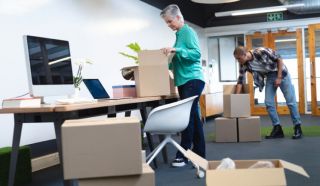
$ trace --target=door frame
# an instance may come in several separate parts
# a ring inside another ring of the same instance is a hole
[[[255,33],[252,35],[246,35],[246,45],[248,49],[252,49],[252,39],[263,38],[263,45],[270,48],[275,49],[275,37],[280,36],[296,35],[296,43],[297,63],[298,75],[298,79],[299,105],[298,103],[299,113],[304,114],[306,109],[305,98],[304,74],[304,68],[302,40],[302,30],[303,29],[299,28],[292,32],[284,31],[279,31],[276,33],[269,32],[264,34],[260,33]],[[253,78],[251,73],[247,73],[247,77],[249,86],[251,113],[253,115],[267,115],[267,111],[265,106],[256,106],[254,103],[254,97]],[[277,101],[276,102],[277,112],[282,115],[283,114],[291,114],[287,106],[278,106]],[[320,107],[319,110],[320,113]],[[320,24],[319,27],[320,29]]]
[[[312,25],[308,25],[308,30],[309,44],[308,42],[310,63],[311,68],[310,70],[311,88],[311,109],[312,115],[320,116],[320,107],[318,107],[317,100],[317,92],[316,73],[316,49],[315,42],[316,40],[315,35],[315,31],[318,30],[320,31],[320,24],[310,24]]]
[[[254,115],[267,115],[267,111],[265,106],[259,106],[255,105],[254,96],[253,77],[254,76],[250,73],[247,73],[247,77],[248,89],[250,96],[250,102],[251,114]],[[255,32],[254,34],[250,35],[246,35],[245,38],[246,42],[246,46],[248,50],[252,49],[252,40],[255,39],[262,39],[263,41],[263,46],[268,46],[268,40],[269,34],[263,34],[260,32]]]

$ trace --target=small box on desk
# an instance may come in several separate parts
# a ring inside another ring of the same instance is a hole
[[[138,175],[123,176],[107,177],[103,178],[83,179],[78,180],[78,185],[81,186],[154,186],[155,184],[155,177],[154,172],[149,165],[145,164],[143,164],[143,169],[142,174]]]
[[[62,134],[62,144],[63,158],[64,178],[67,179],[90,178],[115,176],[136,175],[142,173],[141,138],[141,132],[140,121],[136,118],[129,117],[131,118],[123,117],[125,118],[114,118],[90,120],[69,120],[65,121],[61,128]]]
[[[251,115],[250,104],[250,96],[248,93],[246,86],[244,86],[244,92],[243,90],[241,94],[235,94],[236,85],[224,85],[223,90],[224,88],[223,97],[223,116],[226,117],[234,118],[239,117],[248,117]]]
[[[135,85],[114,85],[116,86],[112,86],[113,92],[113,98],[120,98],[133,97],[137,97],[136,93],[136,89]]]
[[[138,53],[139,66],[134,68],[134,75],[137,92],[137,97],[154,96],[159,96],[170,95],[170,83],[169,78],[168,65],[169,57],[164,54],[161,50],[143,50]]]

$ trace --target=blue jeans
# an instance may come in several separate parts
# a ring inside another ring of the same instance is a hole
[[[294,87],[291,80],[290,74],[288,72],[287,76],[282,79],[280,86],[280,88],[283,94],[286,101],[286,103],[289,108],[292,121],[294,125],[299,124],[301,124],[300,115],[298,111],[295,93]],[[277,77],[277,72],[272,72],[267,74],[266,86],[265,95],[265,102],[270,119],[271,118],[273,126],[281,124],[280,123],[280,122],[276,108],[275,103],[275,97],[277,89],[278,88],[274,86],[275,81]]]
[[[198,95],[198,98],[196,98],[193,104],[191,109],[190,118],[188,126],[185,130],[181,132],[181,141],[180,145],[185,149],[190,149],[192,144],[193,144],[193,149],[192,149],[195,153],[204,158],[205,158],[205,142],[203,130],[203,126],[202,122],[200,118],[199,109],[199,97],[201,94],[203,90],[205,83],[202,81],[197,79],[193,79],[184,84],[180,86],[178,86],[178,90],[180,98],[181,99],[183,99],[197,95]],[[176,158],[184,158],[183,154],[179,151],[177,151],[176,156]]]

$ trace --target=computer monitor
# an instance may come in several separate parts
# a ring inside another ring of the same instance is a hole
[[[73,77],[71,59],[69,45],[68,41],[46,38],[26,35],[23,36],[26,59],[28,79],[30,95],[33,96],[57,96],[72,95],[74,92]]]

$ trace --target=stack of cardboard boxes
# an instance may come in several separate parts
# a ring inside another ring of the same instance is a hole
[[[215,123],[215,134],[216,142],[242,142],[261,141],[260,126],[260,116],[251,116],[250,101],[250,96],[248,93],[248,86],[243,86],[243,90],[241,94],[235,94],[236,89],[236,85],[224,85],[223,106],[223,116],[225,117],[216,118]]]
[[[135,118],[110,118],[103,120],[88,120],[67,120],[62,126],[62,141],[63,161],[64,179],[78,179],[79,186],[90,186],[107,185],[120,186],[124,185],[131,186],[150,186],[155,185],[154,171],[143,161],[141,143],[141,130],[139,120]]]

